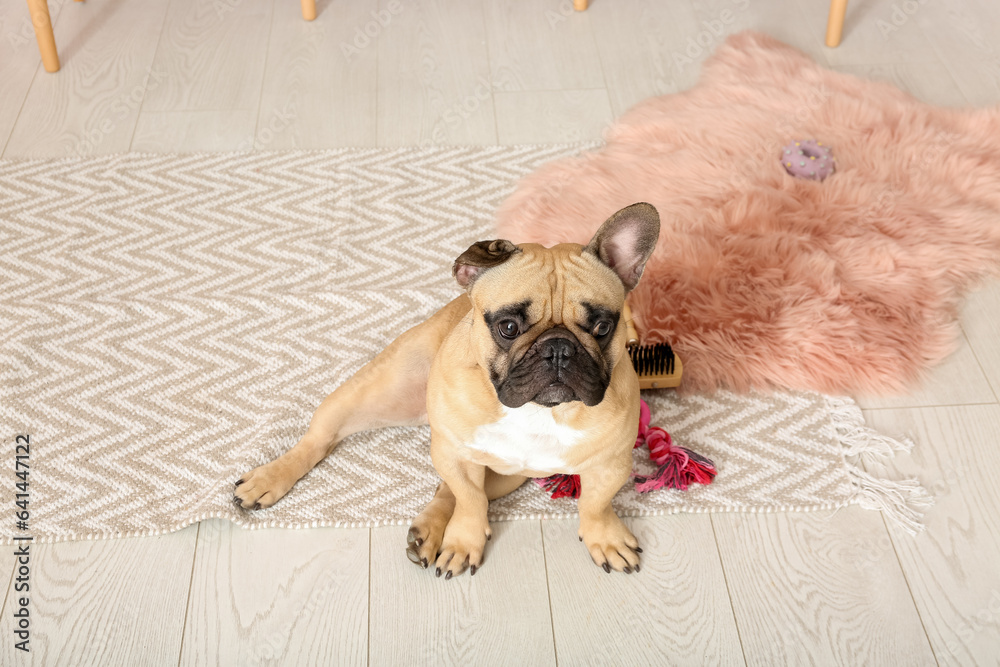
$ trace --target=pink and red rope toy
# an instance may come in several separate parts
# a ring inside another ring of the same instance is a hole
[[[651,460],[659,467],[654,475],[633,475],[636,492],[643,493],[664,488],[672,488],[684,491],[693,483],[710,484],[718,473],[712,461],[688,449],[674,444],[669,434],[661,427],[650,427],[651,413],[645,401],[640,400],[640,422],[634,448],[639,448],[644,444],[648,446]],[[579,475],[559,474],[544,478],[534,480],[554,499],[565,497],[579,498],[581,488]]]

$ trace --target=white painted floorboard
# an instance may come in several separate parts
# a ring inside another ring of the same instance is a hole
[[[7,143],[3,157],[48,157],[55,158],[109,154],[128,151],[136,124],[146,97],[170,83],[165,72],[152,66],[169,0],[147,0],[141,4],[99,0],[89,0],[84,3],[66,2],[55,25],[55,36],[60,49],[62,68],[58,74],[50,75],[38,67]],[[37,62],[39,52],[20,47],[16,55]]]
[[[371,569],[371,599],[376,602],[371,607],[369,655],[371,665],[431,664],[480,665],[554,665],[555,661],[541,529],[538,521],[496,522],[483,567],[474,577],[467,573],[448,581],[436,577],[433,564],[425,570],[412,563],[404,556],[407,526],[372,528]]]
[[[225,520],[209,520],[201,523],[198,552],[194,562],[181,662],[186,665],[322,664],[363,665],[367,659],[369,608],[368,564],[370,531],[366,529],[323,530],[313,535],[312,531],[281,529],[246,531]]]
[[[1000,406],[993,404],[903,410],[877,410],[866,413],[871,424],[887,432],[909,432],[921,444],[910,458],[892,462],[893,473],[918,477],[934,495],[937,503],[926,514],[926,530],[915,538],[892,530],[889,543],[881,540],[872,544],[872,554],[897,554],[939,665],[996,664],[1000,658],[1000,523],[997,518],[1000,496],[996,472],[1000,467]]]
[[[630,520],[644,547],[641,573],[607,576],[590,563],[572,520],[498,523],[482,571],[444,582],[404,558],[405,528],[244,531],[218,520],[159,537],[33,546],[32,655],[13,649],[14,553],[0,553],[0,575],[7,584],[0,619],[0,665],[402,664],[635,665],[952,665],[997,664],[1000,657],[1000,494],[995,480],[1000,466],[1000,283],[994,281],[971,295],[962,313],[963,335],[956,353],[903,397],[859,398],[872,425],[889,434],[910,434],[918,443],[914,453],[892,462],[893,473],[918,477],[938,498],[917,538],[888,528],[878,514],[853,508],[836,513],[687,515]],[[823,47],[826,0],[595,0],[586,14],[573,13],[570,0],[360,0],[351,3],[320,0],[317,21],[302,22],[295,0],[94,0],[49,2],[64,68],[57,75],[43,72],[24,0],[0,0],[0,155],[5,158],[93,155],[126,151],[177,152],[438,144],[548,143],[599,139],[607,122],[648,96],[684,90],[697,80],[699,65],[728,34],[747,27],[769,32],[838,71],[888,81],[928,103],[952,106],[1000,104],[1000,6],[993,0],[905,2],[851,0],[842,47]]]
[[[701,514],[661,518],[636,518],[626,520],[643,549],[641,571],[628,576],[615,576],[596,570],[586,550],[578,543],[576,520],[543,521],[547,569],[551,599],[553,632],[560,664],[623,665],[736,665],[744,664],[738,632],[709,517]]]
[[[29,612],[31,616],[30,653],[17,651],[14,644],[13,586],[8,589],[6,606],[0,619],[0,664],[7,665],[151,665],[174,664],[180,654],[198,527],[192,526],[179,532],[153,537],[32,545]]]
[[[880,515],[854,506],[835,512],[770,514],[760,515],[716,514],[712,519],[748,666],[823,664],[858,665],[935,665],[935,660],[895,554],[890,551],[873,552],[867,545],[883,542],[887,531]]]

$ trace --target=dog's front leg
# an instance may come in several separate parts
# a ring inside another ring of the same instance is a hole
[[[492,536],[487,517],[488,500],[485,488],[486,468],[454,456],[454,448],[447,446],[435,446],[435,435],[432,430],[432,462],[455,498],[454,510],[445,530],[438,557],[435,563],[437,576],[445,575],[446,580],[470,567],[473,574],[481,566],[486,542]]]
[[[411,561],[425,568],[431,562],[435,562],[439,554],[445,531],[455,509],[456,499],[447,484],[442,482],[437,489],[433,498],[424,509],[414,520],[407,534],[407,555]],[[519,475],[502,475],[486,468],[484,488],[489,501],[502,497],[515,490],[528,479]],[[487,527],[487,541],[491,538]]]
[[[260,509],[270,507],[287,493],[294,484],[334,449],[343,438],[363,430],[398,425],[426,423],[426,388],[431,363],[444,337],[469,310],[468,298],[463,295],[455,299],[428,320],[403,333],[384,350],[328,396],[315,411],[307,432],[295,446],[275,460],[251,470],[235,482],[234,502],[243,509]]]
[[[581,472],[581,492],[578,504],[580,519],[579,537],[585,544],[594,562],[608,573],[612,569],[628,573],[639,570],[639,547],[637,539],[616,514],[612,506],[612,499],[628,479],[631,470],[627,466],[619,469],[609,468]]]

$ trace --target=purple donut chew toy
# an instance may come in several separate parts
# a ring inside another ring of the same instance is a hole
[[[786,171],[791,175],[800,178],[822,181],[834,172],[835,165],[831,150],[816,140],[794,141],[782,149],[781,162]]]

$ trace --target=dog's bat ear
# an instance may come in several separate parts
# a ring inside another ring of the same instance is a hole
[[[511,242],[503,239],[476,242],[467,250],[455,260],[452,271],[454,277],[463,288],[470,289],[473,284],[483,271],[506,262],[510,257],[521,250]]]
[[[643,272],[646,263],[655,248],[659,233],[660,224],[658,212],[650,203],[637,203],[619,210],[603,223],[584,250],[595,255],[619,276],[627,292],[635,288]]]

